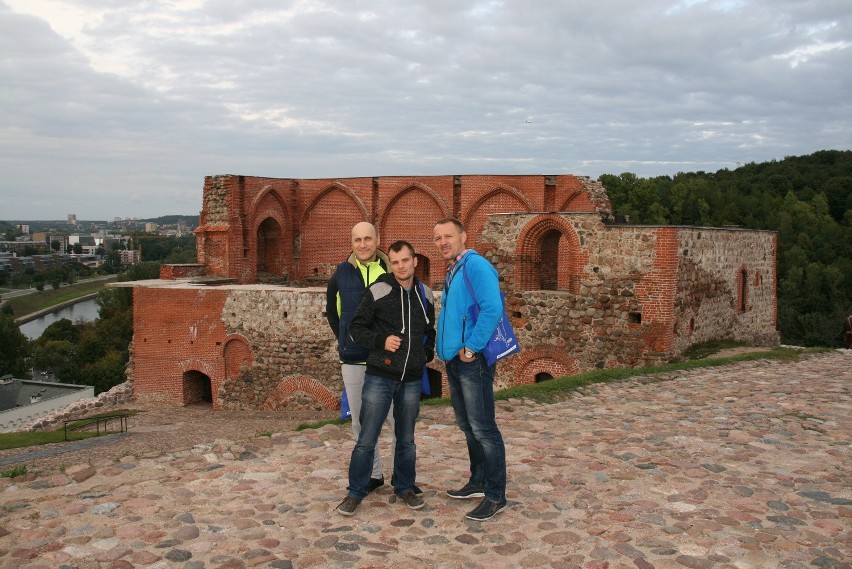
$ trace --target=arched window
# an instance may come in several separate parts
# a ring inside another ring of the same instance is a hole
[[[553,229],[546,232],[542,235],[539,245],[539,255],[538,272],[540,285],[540,289],[545,290],[556,290],[558,286],[559,262],[559,245],[562,234],[557,230]]]
[[[257,274],[265,273],[277,275],[281,273],[280,261],[279,256],[280,238],[281,232],[278,224],[273,218],[267,218],[259,226],[257,232]]]

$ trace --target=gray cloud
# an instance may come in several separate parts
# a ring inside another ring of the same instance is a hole
[[[170,3],[135,3],[112,0],[7,0],[0,4],[0,69],[6,79],[0,87],[1,218],[62,218],[71,211],[83,219],[198,212],[203,176],[224,173],[285,177],[371,176],[396,174],[567,173],[593,176],[631,171],[643,176],[722,168],[832,148],[851,148],[849,53],[852,47],[852,7],[846,1],[736,0],[524,2],[520,0],[469,2],[425,0],[401,2],[184,0]]]

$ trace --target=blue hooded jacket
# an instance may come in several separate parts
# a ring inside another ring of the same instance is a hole
[[[437,353],[442,361],[451,361],[464,346],[477,353],[483,349],[495,331],[504,309],[500,293],[498,277],[496,271],[490,263],[475,251],[469,249],[455,265],[447,277],[441,299],[441,311],[438,318],[436,344]],[[475,290],[480,312],[475,327],[470,320],[469,311],[474,302],[461,271],[466,271],[472,286]]]

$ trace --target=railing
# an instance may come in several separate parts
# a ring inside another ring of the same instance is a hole
[[[127,419],[130,414],[118,414],[73,420],[64,420],[64,439],[68,441],[68,431],[78,431],[95,424],[97,436],[101,436],[101,427],[103,424],[103,433],[107,434],[107,425],[109,421],[117,419],[120,424],[120,432],[127,432]],[[70,428],[69,424],[74,424]]]

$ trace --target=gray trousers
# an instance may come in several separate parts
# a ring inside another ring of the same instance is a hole
[[[360,418],[361,404],[361,397],[366,370],[366,365],[346,364],[341,364],[341,370],[352,420],[352,430],[356,443],[360,434],[361,428]],[[371,478],[382,478],[382,463],[378,445],[374,454]],[[393,414],[393,403],[384,422],[388,425],[391,438],[391,448],[394,449],[394,434],[395,430]]]

